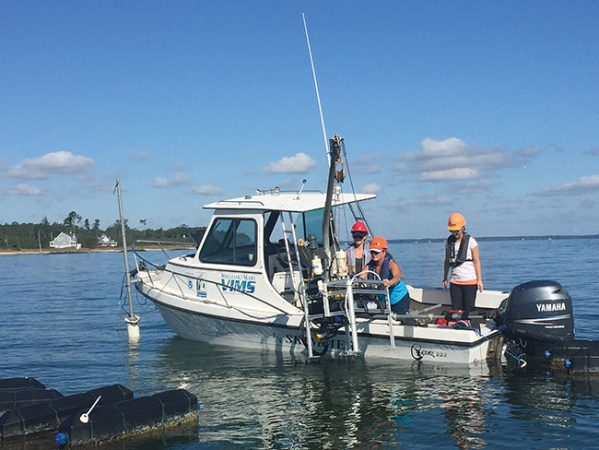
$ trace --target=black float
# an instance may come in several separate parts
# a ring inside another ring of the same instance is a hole
[[[150,396],[134,399],[132,391],[119,384],[101,387],[82,393],[65,396],[53,389],[48,389],[35,378],[0,379],[0,447],[9,449],[15,447],[21,448],[25,445],[30,448],[72,447],[156,431],[161,431],[183,423],[197,422],[198,402],[196,396],[183,389],[178,389],[161,392]]]

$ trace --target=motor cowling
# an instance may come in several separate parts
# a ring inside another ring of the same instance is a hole
[[[558,282],[547,280],[537,280],[524,283],[517,286],[511,291],[510,295],[499,308],[499,313],[502,321],[506,328],[506,334],[513,338],[519,337],[528,340],[548,342],[562,342],[574,339],[574,323],[571,297],[568,293]]]

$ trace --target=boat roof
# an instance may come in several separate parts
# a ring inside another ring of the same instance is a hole
[[[276,190],[260,191],[253,195],[248,195],[227,200],[222,200],[204,205],[204,209],[212,209],[219,210],[223,209],[246,210],[273,211],[305,212],[319,209],[324,207],[326,199],[326,193],[318,191],[280,191]],[[333,194],[332,207],[373,199],[377,196],[373,194],[349,193]]]

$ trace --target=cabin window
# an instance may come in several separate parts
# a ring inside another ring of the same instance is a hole
[[[215,220],[203,245],[198,258],[203,262],[207,263],[236,265],[247,266],[254,266],[257,261],[257,231],[256,221],[249,219],[225,218],[220,218]]]
[[[318,243],[322,245],[323,243],[322,224],[324,211],[325,210],[321,209],[305,212],[304,215],[304,227],[305,239],[307,240],[310,235],[314,235]]]

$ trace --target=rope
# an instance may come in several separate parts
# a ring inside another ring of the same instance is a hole
[[[353,214],[354,218],[361,218],[365,223],[370,234],[374,236],[374,234],[367,220],[359,202],[357,200],[355,188],[353,183],[353,179],[351,175],[348,157],[346,148],[345,141],[342,141],[342,150],[344,157],[347,170],[347,176],[350,182],[351,190],[356,200],[355,206],[360,214],[356,214],[353,208],[354,206],[353,204],[348,204],[349,207]]]

